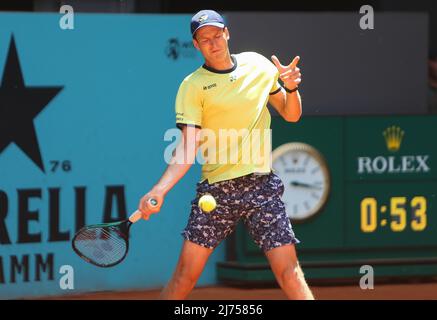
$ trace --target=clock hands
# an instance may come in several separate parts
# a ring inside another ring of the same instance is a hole
[[[291,186],[300,187],[311,189],[322,190],[322,187],[318,185],[310,184],[305,183],[296,181],[291,181],[290,184]]]

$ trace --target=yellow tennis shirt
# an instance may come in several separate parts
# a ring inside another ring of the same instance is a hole
[[[270,128],[271,118],[267,106],[270,94],[274,94],[280,91],[278,80],[279,73],[273,63],[263,56],[254,52],[245,52],[238,54],[232,55],[233,67],[227,70],[216,70],[204,65],[186,77],[182,82],[179,88],[176,99],[176,123],[178,127],[182,125],[193,125],[202,128],[200,154],[201,163],[203,163],[201,181],[207,179],[211,183],[235,178],[252,173],[267,173],[271,171],[271,141]]]

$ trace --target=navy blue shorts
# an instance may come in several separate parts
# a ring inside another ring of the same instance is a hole
[[[274,248],[289,244],[295,244],[300,242],[295,236],[289,219],[285,211],[285,207],[281,197],[284,191],[284,186],[280,178],[273,173],[265,174],[251,174],[233,179],[210,184],[206,180],[197,184],[197,192],[196,197],[191,203],[191,211],[188,223],[182,234],[185,239],[204,247],[213,249],[219,245],[221,241],[234,231],[238,223],[242,219],[255,243],[265,252]],[[204,194],[210,194],[215,198],[217,205],[215,209],[209,213],[205,213],[198,207],[198,199]]]

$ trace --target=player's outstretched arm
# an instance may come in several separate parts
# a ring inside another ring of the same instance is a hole
[[[174,186],[188,171],[194,162],[199,145],[199,140],[198,140],[200,128],[189,126],[184,126],[182,129],[182,138],[175,150],[169,164],[164,173],[156,185],[146,194],[141,198],[138,209],[143,213],[143,219],[148,220],[151,214],[159,212],[161,207],[163,204],[165,196]],[[158,201],[156,206],[152,206],[148,201],[153,198]]]
[[[286,121],[295,122],[299,120],[302,113],[302,107],[300,94],[297,90],[298,85],[301,83],[301,74],[300,69],[296,66],[300,58],[297,55],[289,65],[285,66],[280,63],[277,57],[273,55],[272,60],[279,72],[279,76],[283,83],[286,89],[293,92],[287,92],[283,89],[279,92],[270,96],[269,102],[279,113]]]

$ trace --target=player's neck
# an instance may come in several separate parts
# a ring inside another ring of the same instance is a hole
[[[224,70],[228,70],[232,68],[233,68],[234,64],[229,53],[226,56],[226,58],[222,60],[213,61],[205,60],[205,65],[212,69],[220,71]]]

